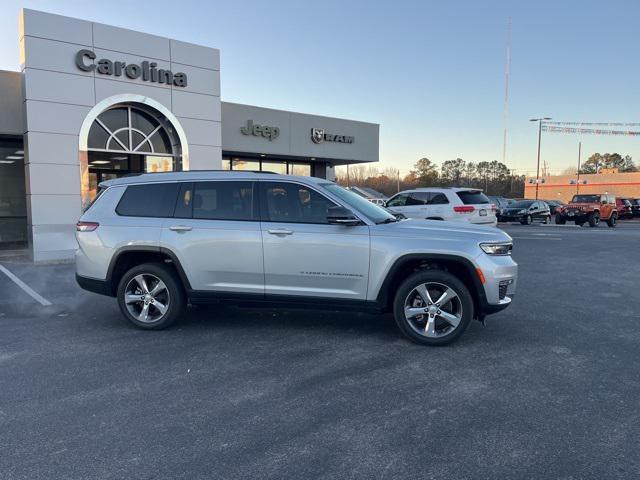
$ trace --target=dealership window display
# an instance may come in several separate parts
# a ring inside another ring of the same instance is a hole
[[[284,175],[307,176],[312,176],[312,171],[311,164],[309,163],[270,159],[262,159],[235,157],[223,157],[222,162],[222,170],[247,171],[266,171]]]
[[[0,249],[24,247],[27,241],[27,219],[23,141],[16,139],[4,139],[0,138]]]

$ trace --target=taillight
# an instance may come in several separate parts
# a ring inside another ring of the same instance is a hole
[[[496,210],[496,205],[494,204],[491,205],[491,209],[494,213]]]
[[[76,230],[79,232],[90,232],[95,230],[99,227],[99,223],[95,222],[90,222],[78,221],[76,225]]]
[[[474,206],[470,206],[466,205],[468,206],[454,206],[453,210],[458,213],[470,213],[475,211],[475,207]]]

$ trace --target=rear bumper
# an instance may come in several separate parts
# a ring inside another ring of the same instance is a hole
[[[78,284],[82,289],[95,293],[108,296],[114,296],[111,287],[110,283],[105,280],[101,280],[82,276],[76,273],[75,277]]]

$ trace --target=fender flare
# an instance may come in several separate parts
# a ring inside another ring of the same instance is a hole
[[[187,276],[176,254],[168,248],[155,246],[124,246],[119,248],[118,248],[112,257],[107,272],[106,281],[111,285],[114,271],[119,259],[123,254],[140,252],[143,253],[152,253],[163,254],[170,258],[171,262],[175,267],[179,277],[186,291],[191,290],[191,286]],[[111,287],[115,288],[118,286],[113,286]]]
[[[414,260],[437,261],[444,261],[457,263],[464,267],[469,275],[473,282],[473,288],[469,290],[473,298],[477,301],[478,315],[483,312],[488,304],[484,287],[477,274],[475,265],[468,259],[459,255],[439,254],[429,254],[414,253],[403,255],[396,259],[387,272],[378,292],[376,299],[377,304],[384,307],[388,304],[391,296],[389,291],[391,282],[395,275],[406,262]]]

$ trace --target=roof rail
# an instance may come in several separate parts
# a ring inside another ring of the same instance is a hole
[[[143,175],[147,175],[154,174],[152,175],[171,174],[179,173],[198,172],[212,172],[243,173],[270,174],[277,175],[279,174],[277,172],[269,171],[247,170],[234,170],[214,169],[198,170],[176,171],[152,172],[133,172],[122,175],[121,177],[131,177]]]

